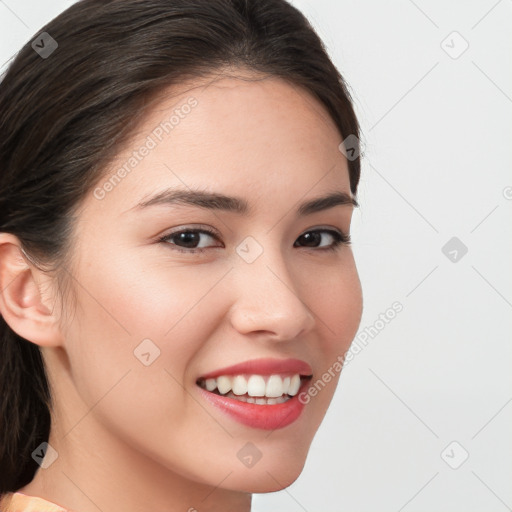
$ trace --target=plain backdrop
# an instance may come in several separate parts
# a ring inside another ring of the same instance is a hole
[[[364,291],[364,313],[353,360],[345,367],[331,407],[315,439],[301,477],[284,491],[254,497],[254,512],[371,511],[487,512],[512,510],[512,478],[512,328],[512,172],[512,0],[388,0],[296,0],[292,2],[306,14],[323,39],[328,50],[350,87],[362,128],[364,151],[359,200],[353,223],[353,247]],[[0,0],[0,59],[3,64],[48,21],[74,2],[61,0]],[[398,301],[404,309],[386,323],[378,320]]]

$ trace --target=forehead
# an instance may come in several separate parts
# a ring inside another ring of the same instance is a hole
[[[255,201],[267,199],[287,200],[307,195],[310,190],[313,196],[328,189],[350,191],[347,161],[338,148],[342,138],[336,126],[321,103],[302,88],[275,77],[244,76],[240,77],[224,77],[185,84],[178,88],[169,88],[153,100],[129,143],[118,155],[98,184],[113,183],[105,199],[126,209],[150,194],[175,186],[182,189],[188,187],[251,198]]]

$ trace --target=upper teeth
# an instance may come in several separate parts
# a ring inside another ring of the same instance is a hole
[[[203,381],[208,392],[217,389],[219,393],[225,395],[231,391],[236,395],[242,395],[247,394],[252,397],[264,397],[275,398],[287,394],[294,397],[297,394],[300,387],[300,374],[283,377],[280,375],[272,375],[268,376],[254,375],[220,376],[216,378],[210,378]]]

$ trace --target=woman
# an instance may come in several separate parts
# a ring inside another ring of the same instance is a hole
[[[47,25],[16,55],[0,86],[0,391],[0,510],[29,511],[251,510],[251,494],[278,491],[293,483],[302,471],[310,444],[332,400],[345,354],[358,329],[362,310],[362,292],[350,244],[350,223],[360,175],[358,125],[345,84],[304,15],[283,0],[80,0]]]

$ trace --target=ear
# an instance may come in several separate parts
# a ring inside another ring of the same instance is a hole
[[[14,235],[7,233],[0,233],[0,313],[11,329],[23,338],[42,347],[58,346],[62,344],[62,336],[57,316],[54,298],[48,290],[52,290],[52,278],[39,269],[29,261],[23,252],[19,239]],[[46,295],[51,295],[46,297],[42,290],[47,291]]]

